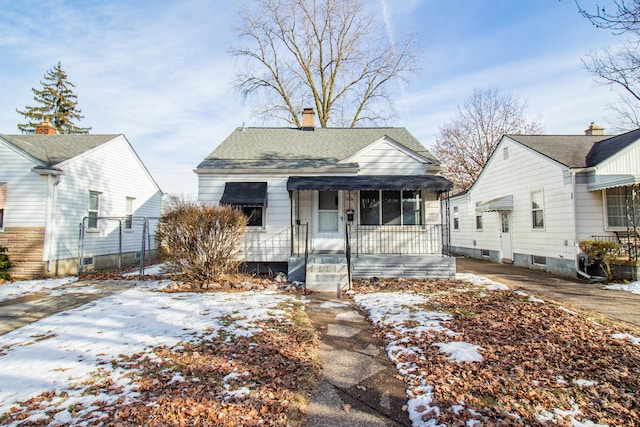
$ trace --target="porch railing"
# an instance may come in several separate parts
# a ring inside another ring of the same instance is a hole
[[[636,235],[625,235],[618,233],[615,235],[595,235],[591,236],[593,240],[606,241],[610,241],[615,242],[620,244],[620,250],[619,255],[622,257],[628,257],[630,261],[637,261],[640,254],[640,238]]]
[[[418,226],[369,226],[359,225],[355,226],[355,237],[352,233],[352,248],[354,248],[356,257],[360,254],[401,254],[405,255],[414,254],[429,255],[431,254],[438,255],[442,254],[442,225],[438,224]]]

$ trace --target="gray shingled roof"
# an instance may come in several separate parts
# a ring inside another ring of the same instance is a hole
[[[510,138],[568,167],[576,168],[593,167],[640,139],[640,129],[616,136],[558,135],[506,135]]]
[[[0,134],[0,138],[12,144],[21,150],[44,163],[48,166],[53,166],[72,158],[101,145],[117,137],[119,135],[61,134],[52,135],[30,134],[10,135]]]
[[[337,163],[385,136],[430,160],[435,164],[439,164],[438,160],[413,136],[404,128],[379,127],[381,128],[316,128],[312,130],[302,130],[295,128],[238,128],[233,132],[212,152],[198,165],[197,169],[263,168],[272,169],[290,168],[345,167],[355,165],[337,165]]]

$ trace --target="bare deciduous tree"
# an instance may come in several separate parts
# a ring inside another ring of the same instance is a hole
[[[617,113],[620,122],[619,127],[622,129],[640,126],[638,118],[640,112],[640,0],[614,0],[612,9],[597,7],[595,13],[588,12],[576,0],[580,13],[596,27],[609,30],[618,35],[623,36],[620,46],[614,49],[608,48],[588,54],[583,63],[586,69],[597,76],[597,80],[604,84],[623,89],[619,103],[610,107]]]
[[[525,113],[527,106],[526,102],[518,99],[510,93],[500,94],[497,88],[489,88],[484,90],[475,89],[473,93],[462,106],[458,106],[455,116],[452,120],[441,127],[434,148],[436,156],[446,167],[445,176],[453,182],[455,191],[466,190],[471,186],[490,157],[502,136],[506,134],[540,134],[543,128],[537,121],[527,121]]]
[[[384,26],[365,10],[360,0],[259,0],[241,9],[240,22],[236,29],[241,44],[231,49],[230,53],[241,61],[235,87],[245,97],[256,97],[262,101],[256,110],[263,116],[282,119],[297,127],[301,126],[299,114],[303,107],[314,106],[321,127],[331,125],[348,126],[383,121],[393,115],[388,83],[404,79],[417,69],[418,55],[415,38],[409,37],[394,41],[388,36]]]

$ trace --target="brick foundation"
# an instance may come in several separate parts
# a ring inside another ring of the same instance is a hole
[[[7,248],[7,255],[14,266],[8,271],[12,278],[28,278],[41,277],[46,275],[45,263],[43,261],[44,241],[45,231],[44,227],[6,227],[4,232],[0,232],[0,245]]]

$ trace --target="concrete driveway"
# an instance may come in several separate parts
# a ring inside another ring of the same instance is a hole
[[[605,289],[605,285],[597,284],[591,284],[584,280],[550,274],[545,272],[527,269],[507,264],[500,264],[482,260],[461,257],[456,259],[457,271],[461,273],[471,273],[486,277],[509,286],[513,290],[520,290],[538,295],[552,301],[564,305],[568,305],[603,316],[603,320],[607,318],[640,328],[640,295],[624,291]]]

